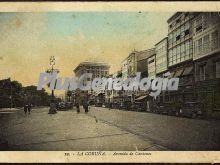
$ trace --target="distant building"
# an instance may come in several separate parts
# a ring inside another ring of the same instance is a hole
[[[121,68],[123,81],[124,80],[128,78],[128,65],[127,67],[128,63],[127,58],[125,58],[122,62],[122,67]]]
[[[142,50],[144,51],[139,51],[137,54],[137,72],[141,72],[141,76],[142,78],[144,77],[148,77],[149,72],[148,71],[148,61],[149,57],[154,56],[155,54],[155,50],[153,47],[152,49]]]
[[[136,76],[137,68],[137,56],[138,52],[135,50],[133,51],[128,55],[127,60],[127,76],[130,77],[134,77]]]
[[[110,67],[107,63],[95,62],[81,62],[74,70],[75,75],[76,77],[80,77],[82,74],[87,73],[92,73],[92,78],[103,77],[105,77],[109,75],[109,71]]]
[[[123,99],[122,94],[122,90],[106,90],[106,94],[104,94],[108,97],[106,97],[109,102],[115,102],[120,103],[122,100]],[[117,78],[121,78],[122,76],[122,71],[120,70],[116,72],[110,77],[113,79]]]
[[[156,76],[156,59],[155,55],[152,55],[152,56],[148,58],[148,78],[150,79],[154,79]]]
[[[168,46],[168,37],[163,38],[160,42],[159,42],[155,45],[156,59],[156,73],[157,75],[161,75],[161,73],[165,73],[163,72],[167,71],[167,67],[168,63],[167,62]]]
[[[122,77],[135,77],[137,72],[141,72],[141,76],[143,77],[147,77],[148,75],[148,58],[154,55],[155,55],[155,49],[153,48],[154,49],[149,49],[141,51],[137,51],[135,50],[131,52],[128,56],[122,63]],[[150,69],[152,67],[151,65]]]
[[[83,83],[85,86],[88,81],[92,81],[94,78],[103,77],[108,77],[109,73],[110,66],[106,63],[100,62],[82,62],[73,70],[74,72],[76,77],[79,77],[85,73],[92,73],[92,79],[89,79],[89,78],[83,82]],[[95,103],[99,104],[99,102],[103,102],[105,95],[105,91],[92,91],[91,89],[91,91],[81,92],[82,98],[84,94],[85,95],[88,95],[91,101],[95,102]]]
[[[154,57],[155,57],[155,49],[153,48],[151,49],[149,49],[141,51],[137,51],[135,50],[130,53],[127,58],[124,59],[122,63],[122,75],[123,79],[125,79],[131,77],[135,77],[137,72],[140,72],[141,74],[141,78],[148,77],[149,73],[148,70],[149,69],[150,69],[153,78],[154,76],[155,78],[155,62],[153,66],[150,62],[149,68],[148,66],[149,58]],[[144,94],[147,92],[141,91],[121,91],[117,93],[121,97],[122,94],[123,96],[123,101],[127,100],[127,101],[129,100],[133,102],[134,102],[135,98],[135,97],[139,97],[139,96]]]

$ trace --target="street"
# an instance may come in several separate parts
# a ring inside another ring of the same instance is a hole
[[[98,119],[106,122],[124,130],[125,130],[145,139],[148,139],[152,141],[157,144],[164,146],[170,150],[188,150],[192,151],[197,150],[220,150],[220,121],[212,121],[196,119],[186,118],[177,117],[151,113],[141,112],[137,112],[118,110],[109,110],[106,108],[93,108],[90,112],[91,115],[95,115]]]
[[[48,107],[44,108],[33,109],[32,114],[24,114],[23,110],[1,110],[0,114],[1,116],[1,137],[8,142],[8,148],[5,150],[17,150],[32,151],[30,150],[39,151],[65,151],[69,150],[78,151],[84,151],[88,150],[93,151],[98,151],[102,150],[109,151],[119,151],[124,150],[128,151],[139,150],[165,150],[165,148],[154,143],[146,139],[140,137],[129,132],[107,123],[101,121],[90,115],[83,112],[78,115],[75,110],[64,111],[60,111],[56,114],[48,115]]]
[[[85,114],[81,106],[81,113],[77,114],[75,109],[67,111],[60,111],[56,114],[48,114],[48,107],[39,108],[33,109],[31,114],[26,114],[25,116],[23,109],[0,109],[1,139],[8,142],[8,148],[3,150],[45,151],[70,150],[76,151],[79,150],[83,151],[88,150],[94,151],[97,150],[115,151],[142,150],[191,150],[220,150],[220,121],[211,121],[205,120],[184,118],[150,113],[126,111],[120,110],[96,107],[90,107],[89,113]]]

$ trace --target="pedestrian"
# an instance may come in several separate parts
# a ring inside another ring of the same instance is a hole
[[[83,106],[86,114],[87,112],[88,114],[88,106],[89,108],[88,101],[86,99],[83,104]]]
[[[25,115],[26,115],[28,107],[28,105],[26,104],[24,105],[24,109]]]
[[[110,102],[109,105],[109,111],[112,107],[112,102]]]
[[[27,110],[28,108],[28,113],[30,114],[32,106],[29,102],[28,106]]]
[[[76,105],[77,113],[80,113],[80,109],[79,102],[76,102]]]

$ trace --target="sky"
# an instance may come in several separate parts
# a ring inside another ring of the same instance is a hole
[[[11,79],[21,82],[23,86],[33,85],[37,85],[39,74],[50,67],[49,62],[50,56],[54,56],[56,60],[55,68],[60,69],[59,77],[70,77],[74,76],[73,69],[81,62],[94,59],[109,63],[110,67],[110,73],[113,73],[120,69],[122,60],[127,57],[132,50],[143,50],[151,48],[162,39],[167,36],[168,29],[167,20],[174,13],[166,12],[46,12],[32,13],[24,12],[14,13],[0,13],[0,79],[11,77]]]

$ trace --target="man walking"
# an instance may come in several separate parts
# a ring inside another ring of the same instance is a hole
[[[78,100],[75,105],[76,105],[77,113],[80,113],[80,106]]]
[[[28,113],[30,114],[32,106],[29,102],[27,109],[28,109]]]
[[[86,98],[83,104],[83,108],[84,106],[85,113],[88,113],[88,109],[89,107],[87,99]]]
[[[28,109],[28,105],[26,104],[24,106],[24,110],[26,116],[26,114]]]

